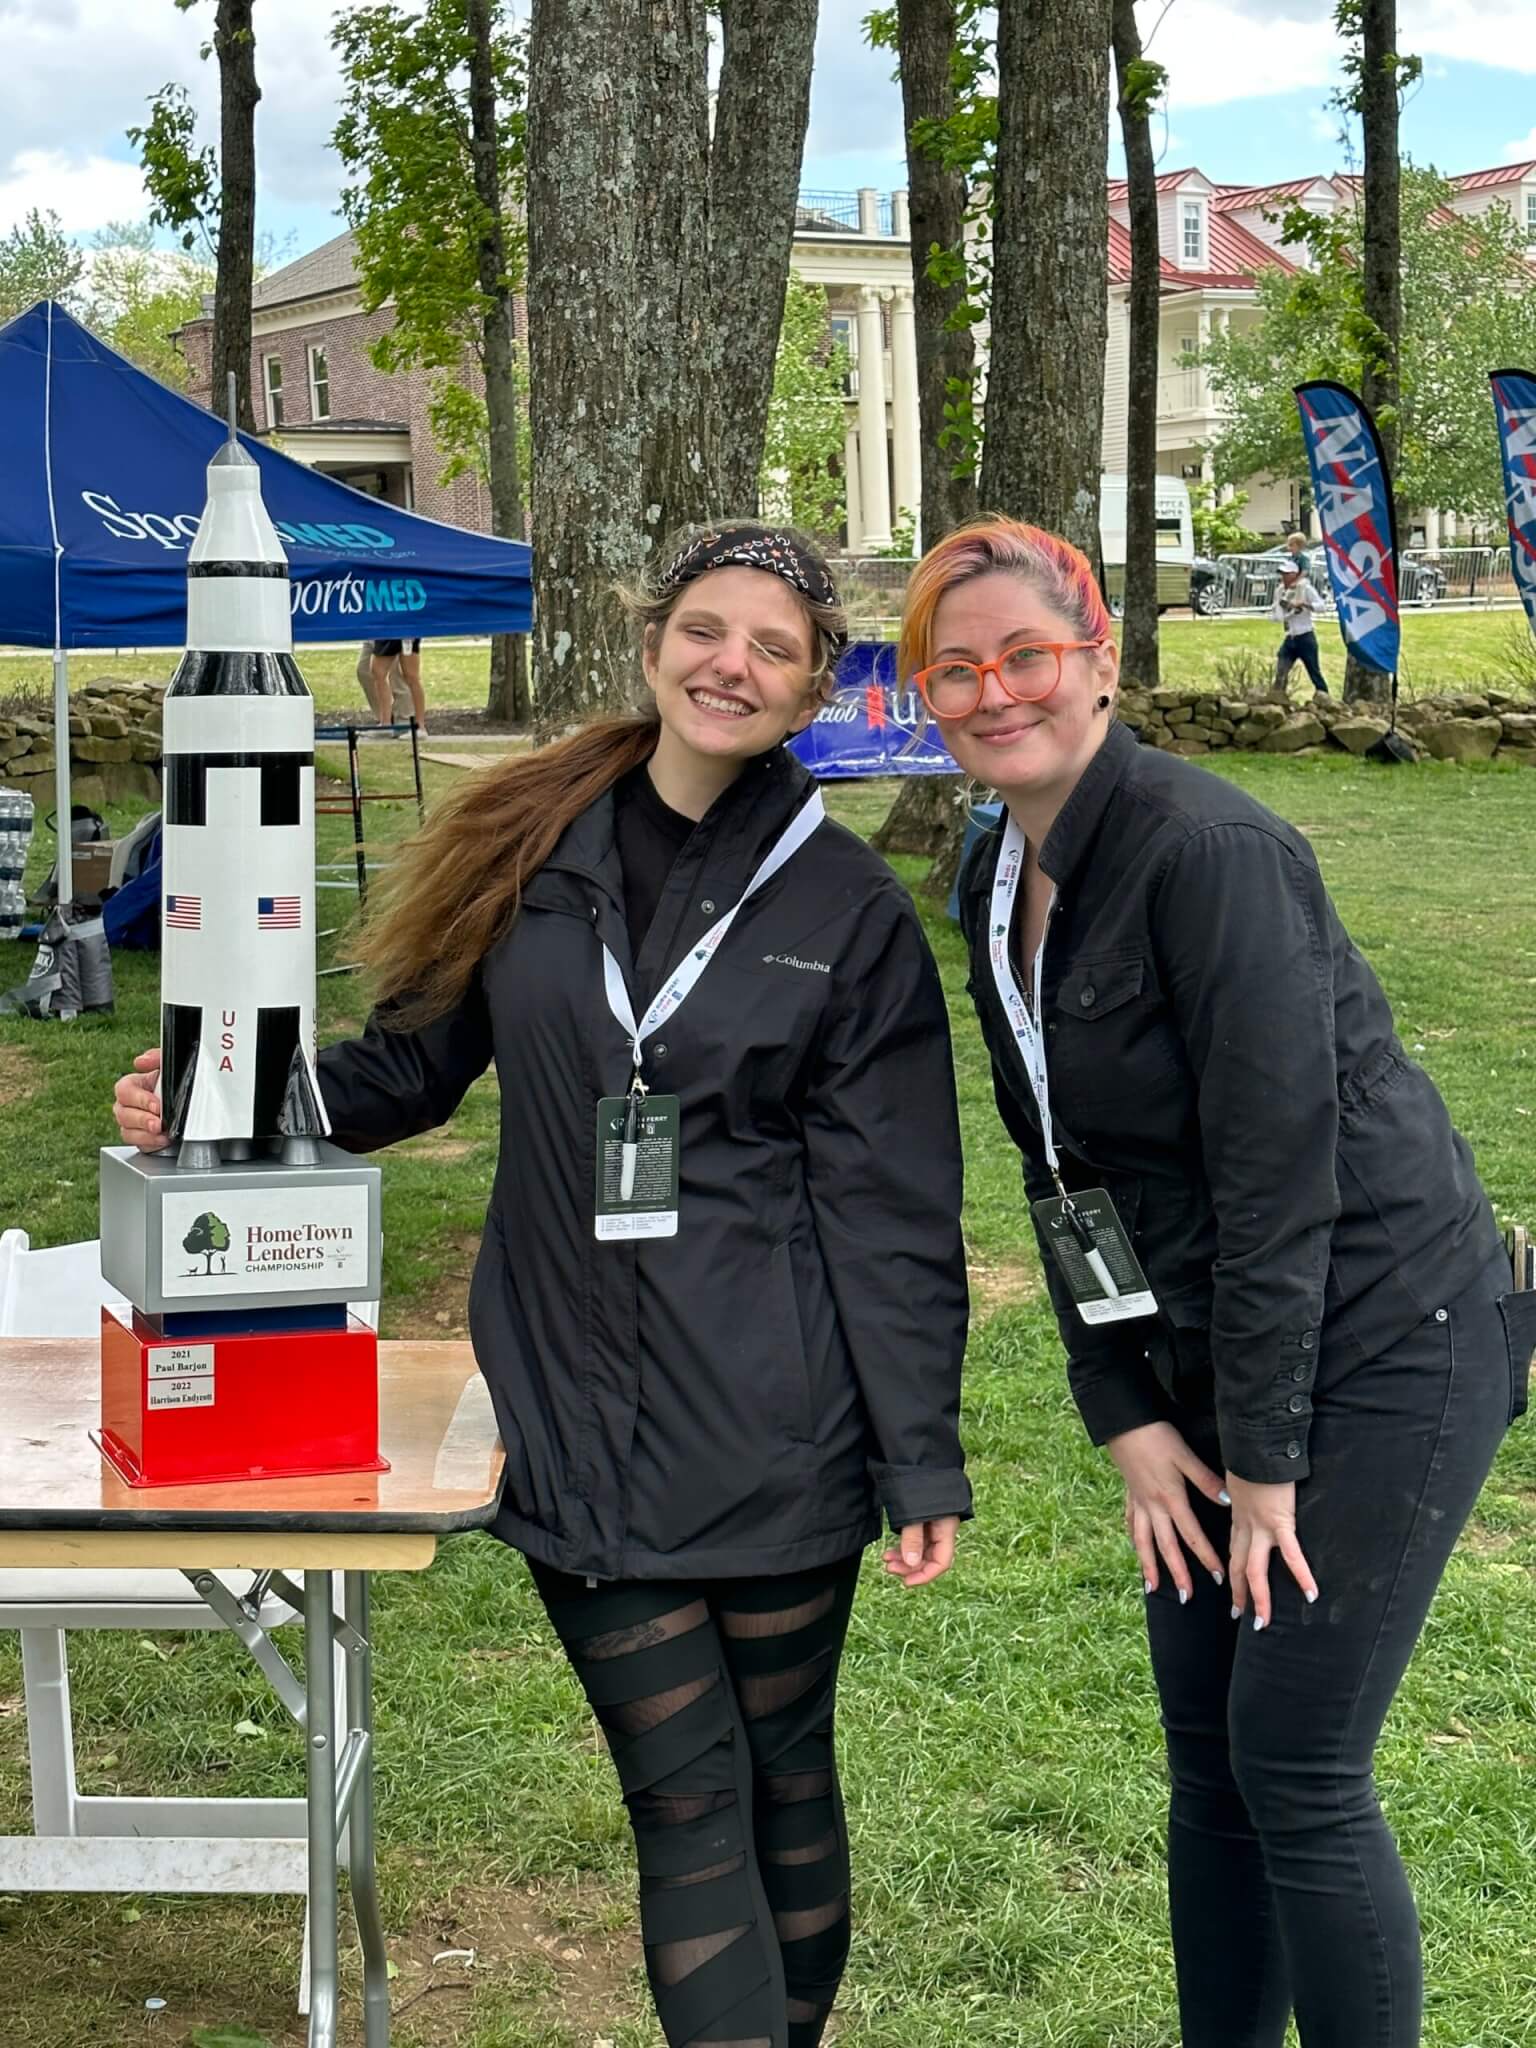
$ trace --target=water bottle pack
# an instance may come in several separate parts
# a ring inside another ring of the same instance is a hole
[[[0,940],[17,938],[26,920],[25,872],[33,827],[34,800],[27,793],[0,787]]]

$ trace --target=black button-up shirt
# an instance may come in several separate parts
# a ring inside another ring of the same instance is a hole
[[[1234,785],[1193,764],[1138,745],[1126,728],[1113,726],[1040,849],[1040,866],[1058,889],[1044,944],[1042,991],[1052,1116],[1067,1186],[1108,1188],[1160,1302],[1157,1318],[1087,1327],[1041,1251],[1067,1350],[1072,1390],[1094,1442],[1188,1408],[1216,1414],[1227,1469],[1254,1482],[1304,1478],[1314,1383],[1386,1349],[1426,1314],[1476,1280],[1499,1241],[1470,1153],[1428,1076],[1403,1053],[1381,986],[1343,929],[1305,839]],[[1035,1102],[991,973],[986,915],[1002,835],[984,838],[961,879],[961,917],[973,959],[970,985],[992,1059],[999,1111],[1022,1152],[1029,1200],[1051,1194]]]

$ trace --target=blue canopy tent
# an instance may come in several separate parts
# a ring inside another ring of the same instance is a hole
[[[185,639],[186,556],[205,500],[207,463],[228,432],[222,420],[164,386],[101,342],[56,303],[44,300],[0,329],[0,644],[51,649],[54,656],[60,903],[71,902],[67,655],[74,649],[181,646]],[[294,637],[302,641],[525,632],[531,623],[531,551],[527,545],[455,528],[368,497],[260,442],[240,437],[262,472],[264,500],[290,559]]]

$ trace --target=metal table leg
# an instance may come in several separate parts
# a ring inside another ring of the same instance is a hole
[[[306,1725],[310,2002],[308,2048],[336,2048],[338,1993],[338,1889],[335,1730],[333,1667],[333,1595],[331,1571],[306,1570],[304,1584],[305,1658],[307,1705]]]
[[[389,2036],[389,1992],[386,1949],[379,1904],[376,1869],[373,1792],[370,1581],[366,1572],[352,1570],[343,1574],[344,1612],[354,1640],[348,1641],[346,1673],[348,1748],[357,1754],[348,1815],[351,1895],[363,1952],[366,2048],[387,2048]]]

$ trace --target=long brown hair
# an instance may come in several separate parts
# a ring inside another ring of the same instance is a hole
[[[402,846],[368,923],[359,932],[354,948],[395,1028],[414,1028],[451,1008],[468,987],[476,966],[514,921],[527,881],[546,863],[567,827],[624,776],[651,757],[661,729],[652,701],[641,712],[594,721],[554,744],[492,765],[465,778],[435,803],[426,825]],[[812,632],[811,681],[821,694],[828,690],[847,622],[840,605],[816,603],[790,584]],[[664,587],[653,577],[615,591],[645,647],[655,646],[686,585]],[[656,552],[652,561],[668,562],[699,529],[690,529]],[[814,554],[814,543],[797,535],[796,542]]]

